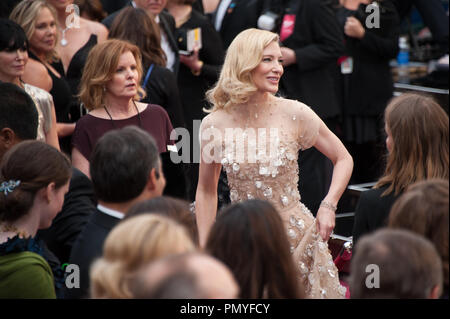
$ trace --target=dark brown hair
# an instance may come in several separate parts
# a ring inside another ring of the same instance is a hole
[[[159,26],[143,9],[129,7],[122,10],[113,21],[110,29],[109,38],[114,38],[128,41],[141,49],[142,59],[142,64],[146,70],[153,63],[160,66],[166,66],[166,57],[164,52],[161,47],[161,38]]]
[[[57,190],[68,182],[71,176],[71,164],[69,160],[65,155],[46,143],[38,141],[25,141],[16,145],[5,154],[2,161],[1,168],[0,183],[11,181],[20,181],[20,184],[11,192],[0,192],[0,221],[13,222],[26,215],[32,206],[36,193],[41,189],[53,182]]]
[[[74,0],[74,4],[78,5],[80,9],[80,13],[82,16],[84,12],[88,17],[94,21],[101,22],[105,17],[106,19],[107,14],[103,9],[103,8],[102,4],[100,0]]]
[[[133,205],[127,213],[125,219],[145,213],[155,213],[170,217],[186,227],[190,234],[194,243],[198,246],[198,233],[195,216],[190,210],[190,203],[184,200],[166,196],[161,196],[137,203],[138,204]]]
[[[233,273],[240,287],[240,298],[249,298],[254,299],[265,298],[300,298],[300,293],[294,263],[289,248],[289,244],[283,223],[277,211],[270,203],[260,200],[251,200],[232,205],[225,209],[218,217],[209,234],[206,246],[207,252],[225,263]]]
[[[433,179],[416,183],[410,186],[407,190],[401,197],[397,199],[390,211],[388,226],[391,228],[401,228],[409,230],[419,234],[429,239],[434,245],[441,257],[443,265],[444,283],[448,287],[449,279],[449,180]]]
[[[377,183],[375,188],[390,185],[382,195],[393,193],[398,194],[404,191],[407,186],[421,180],[433,178],[449,179],[449,119],[443,108],[431,98],[421,95],[408,93],[395,98],[390,102],[385,111],[385,121],[387,128],[391,131],[393,148],[387,158],[385,173]]]

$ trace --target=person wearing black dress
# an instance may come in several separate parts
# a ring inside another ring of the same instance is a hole
[[[224,51],[222,47],[220,37],[209,20],[203,15],[192,9],[193,0],[169,0],[166,7],[175,19],[177,28],[176,35],[179,45],[180,51],[186,49],[184,40],[188,31],[193,29],[200,28],[201,32],[202,47],[193,51],[191,55],[180,55],[180,68],[178,76],[178,85],[182,101],[186,126],[190,134],[193,143],[198,143],[198,133],[193,121],[200,121],[205,115],[203,108],[208,107],[205,97],[205,93],[217,80],[223,61]],[[198,163],[194,163],[193,151],[200,149],[191,143],[191,152],[192,162],[188,171],[188,179],[191,183],[189,193],[190,200],[194,200],[198,177]]]
[[[83,115],[87,113],[78,99],[80,81],[85,63],[88,55],[93,46],[106,40],[108,32],[105,26],[98,22],[91,21],[79,16],[77,27],[67,23],[74,11],[67,11],[68,6],[73,4],[75,0],[45,0],[55,8],[57,14],[58,38],[56,48],[60,61],[52,65],[57,71],[65,77],[72,93],[72,103],[70,111],[70,120],[73,124]]]
[[[380,13],[379,28],[368,26],[366,22],[373,11],[367,1],[355,0],[341,1],[341,6],[336,10],[341,29],[345,36],[345,53],[340,60],[341,66],[339,67],[340,79],[339,83],[342,97],[343,123],[343,139],[355,161],[355,169],[351,183],[365,183],[377,180],[382,173],[382,156],[384,152],[382,118],[384,110],[388,102],[393,96],[393,81],[389,62],[397,56],[398,50],[399,21],[395,8],[391,2],[387,1],[377,2],[377,7]]]
[[[29,41],[29,61],[26,66],[22,79],[27,83],[38,87],[47,91],[52,95],[55,108],[59,141],[60,146],[62,151],[70,154],[70,137],[75,127],[75,123],[70,123],[69,113],[72,101],[71,92],[70,88],[63,75],[56,70],[51,63],[61,63],[56,50],[57,31],[56,20],[57,15],[53,7],[42,0],[24,0],[15,7],[10,18],[21,26],[24,30]],[[32,16],[34,23],[27,23]]]

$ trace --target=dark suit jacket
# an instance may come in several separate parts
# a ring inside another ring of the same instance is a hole
[[[163,107],[167,112],[174,128],[181,127],[185,127],[184,116],[177,80],[174,74],[167,68],[155,65],[150,76],[145,88],[147,95],[141,102],[159,105]],[[146,74],[142,75],[144,79]]]
[[[197,10],[199,13],[204,14],[204,12],[203,1],[201,0],[196,0],[193,4],[193,6],[192,4],[193,9]]]
[[[345,36],[346,55],[353,57],[353,73],[346,75],[348,82],[342,82],[347,84],[344,88],[347,92],[348,100],[344,103],[345,110],[347,115],[372,116],[377,116],[381,117],[388,102],[393,97],[393,83],[391,69],[389,64],[390,60],[395,59],[398,53],[399,20],[394,6],[388,1],[384,1],[379,3],[380,11],[380,28],[365,28],[365,34],[362,39],[358,39]],[[355,16],[361,23],[364,26],[368,13],[365,12],[367,5],[361,5],[355,14]],[[345,22],[341,20],[341,29],[343,33]]]
[[[126,0],[101,0],[103,10],[110,14],[124,7],[130,1]]]
[[[285,67],[284,74],[281,80],[280,93],[288,98],[298,100],[308,105],[323,119],[334,117],[340,114],[339,106],[337,102],[335,82],[336,74],[336,64],[343,51],[343,36],[339,28],[338,22],[330,3],[325,0],[300,0],[298,4],[298,9],[288,14],[296,14],[295,24],[293,34],[283,41],[283,45],[295,51],[297,60],[296,64]],[[288,5],[287,3],[284,12],[287,13]]]
[[[203,107],[209,107],[205,100],[205,92],[217,81],[223,62],[224,51],[220,42],[220,37],[208,19],[193,9],[190,19],[180,26],[177,32],[184,33],[188,30],[200,27],[202,35],[202,47],[199,51],[199,60],[203,61],[204,63],[199,76],[193,75],[190,69],[184,64],[180,65],[180,71],[178,75],[178,85],[182,102],[186,126],[192,135],[193,120],[201,120],[206,114],[202,111]]]
[[[80,269],[80,288],[74,288],[70,289],[66,288],[64,296],[70,299],[77,299],[89,297],[90,278],[89,273],[90,267],[96,259],[102,256],[104,242],[109,233],[115,225],[119,223],[120,219],[108,215],[96,209],[80,234],[73,246],[71,254],[69,259],[69,263],[78,265]]]
[[[175,54],[174,73],[178,75],[179,63],[179,58],[177,44],[174,36],[175,30],[175,21],[173,17],[164,9],[159,15],[160,21],[159,25],[166,35],[170,46]],[[120,13],[121,9],[111,14],[105,18],[102,22],[109,30],[116,16]],[[132,6],[131,2],[129,2],[128,6]]]
[[[395,201],[401,194],[397,195],[391,194],[384,196],[380,196],[389,186],[384,186],[377,189],[372,189],[361,193],[355,212],[355,215],[353,231],[353,242],[355,246],[360,237],[387,225],[390,210]]]
[[[76,168],[72,168],[72,176],[70,181],[69,190],[64,199],[64,203],[61,211],[54,219],[50,228],[38,232],[40,238],[44,240],[48,247],[57,257],[63,263],[68,261],[72,247],[75,241],[92,214],[96,211],[96,202],[92,183],[89,178]]]
[[[257,22],[263,10],[263,0],[233,0],[225,13],[219,33],[221,37],[224,48],[227,49],[233,40],[240,32],[249,28],[257,28]],[[214,25],[217,17],[217,10],[212,16],[213,25]]]

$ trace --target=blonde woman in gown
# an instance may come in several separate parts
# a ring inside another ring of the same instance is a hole
[[[216,216],[217,198],[217,183],[222,167],[226,170],[229,184],[231,201],[236,202],[256,198],[268,200],[277,208],[285,224],[291,251],[297,270],[299,284],[308,298],[344,298],[346,289],[339,284],[338,273],[328,249],[327,241],[335,225],[335,208],[346,187],[352,172],[353,160],[341,142],[309,107],[302,103],[273,96],[278,90],[278,82],[283,73],[282,58],[277,35],[267,31],[249,29],[240,33],[229,47],[221,75],[217,84],[207,95],[214,106],[210,114],[205,117],[200,127],[201,158],[195,210],[199,232],[200,243],[203,247]],[[298,150],[315,146],[335,164],[329,192],[322,203],[315,219],[307,207],[302,204],[297,185],[300,174],[297,163]]]

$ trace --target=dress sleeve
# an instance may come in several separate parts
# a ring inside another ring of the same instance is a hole
[[[164,110],[164,119],[166,123],[165,128],[166,126],[166,148],[170,145],[174,145],[175,143],[175,139],[171,139],[170,137],[172,132],[174,129],[171,121],[169,115],[168,117],[168,113]]]
[[[48,133],[52,126],[52,108],[54,108],[53,97],[46,91],[28,84],[25,84],[25,91],[32,97],[34,101],[37,105],[36,106],[42,115],[43,119],[43,131],[45,134]]]
[[[88,132],[89,125],[88,124],[85,117],[83,117],[77,121],[74,132],[72,138],[72,147],[73,147],[77,148],[84,157],[88,160],[89,160],[90,153],[92,152],[92,148]],[[87,116],[89,115],[84,115]]]
[[[302,150],[305,150],[311,147],[315,144],[319,131],[320,125],[322,121],[316,113],[308,106],[300,102],[296,102],[297,105],[295,109],[297,113],[293,116],[297,116],[299,120],[298,129],[298,141]]]
[[[209,163],[220,163],[223,155],[222,143],[223,139],[222,131],[217,127],[216,122],[217,124],[216,114],[212,113],[203,118],[201,123],[198,136],[200,144],[200,155],[203,162]]]
[[[53,99],[51,95],[49,93],[47,96],[42,98],[40,102],[41,104],[41,109],[43,114],[44,120],[44,133],[48,133],[52,127],[52,108],[54,107],[53,103]]]

